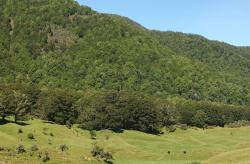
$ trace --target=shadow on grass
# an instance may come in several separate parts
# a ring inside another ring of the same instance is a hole
[[[23,122],[16,122],[4,119],[5,120],[1,119],[0,120],[0,125],[9,124],[10,123],[14,123],[21,126],[26,126],[30,124]]]
[[[117,133],[123,133],[125,131],[122,129],[110,129],[112,132]]]
[[[57,124],[51,121],[42,121],[43,123],[52,124]]]

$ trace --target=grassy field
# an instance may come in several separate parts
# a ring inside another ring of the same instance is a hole
[[[0,147],[4,147],[6,150],[0,151],[0,164],[5,163],[10,164],[43,163],[38,157],[38,152],[31,156],[29,148],[34,144],[38,145],[41,153],[48,152],[51,159],[48,163],[73,163],[77,164],[86,163],[94,164],[98,162],[91,157],[91,150],[95,141],[106,150],[112,152],[114,157],[114,163],[123,164],[181,164],[196,163],[215,164],[223,163],[227,164],[232,163],[250,163],[250,127],[244,127],[235,129],[225,128],[216,128],[204,130],[200,129],[177,130],[176,132],[163,134],[159,136],[147,134],[135,131],[125,131],[121,133],[116,133],[109,131],[103,131],[97,132],[97,140],[90,139],[89,132],[74,127],[70,130],[64,126],[54,124],[38,120],[26,121],[26,125],[18,125],[10,123],[0,125]],[[15,154],[16,147],[20,143],[24,145],[27,151],[25,154]],[[58,149],[61,144],[66,144],[69,148],[67,152],[62,152]],[[27,133],[33,133],[35,138],[32,140],[27,137]],[[23,133],[18,133],[18,128],[22,128]],[[55,136],[50,136],[51,132]],[[6,149],[10,149],[8,153]]]

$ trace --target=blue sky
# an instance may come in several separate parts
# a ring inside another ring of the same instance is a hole
[[[199,34],[213,40],[217,40],[240,46],[250,46],[250,0],[76,0],[82,5],[86,5],[99,12],[116,14],[128,17],[150,29],[155,29],[165,31],[174,31]]]

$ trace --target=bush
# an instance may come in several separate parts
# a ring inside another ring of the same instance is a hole
[[[18,130],[18,133],[23,133],[23,131],[20,127]]]
[[[54,135],[51,131],[50,136],[53,137],[54,137]]]
[[[60,145],[59,149],[63,152],[68,150],[69,149],[67,145],[65,144],[61,144],[63,145]]]
[[[66,121],[66,127],[69,129],[71,129],[73,125],[71,122],[72,121]]]
[[[183,130],[187,130],[188,128],[189,127],[185,124],[179,124],[178,127]]]
[[[250,126],[250,121],[244,120],[238,120],[240,121],[236,121],[232,123],[228,123],[230,124],[225,125],[225,127],[232,128],[237,128],[246,126]]]
[[[42,159],[43,162],[46,162],[50,160],[50,158],[48,153],[47,151]]]
[[[27,139],[34,139],[34,137],[33,133],[28,133],[27,137],[29,138]]]
[[[174,126],[169,126],[168,129],[169,132],[175,132],[176,131],[176,127]]]
[[[112,153],[110,152],[105,152],[103,148],[100,147],[95,144],[94,145],[94,146],[91,152],[92,156],[98,160],[102,160],[106,163],[114,163],[112,162],[113,158]]]
[[[30,149],[30,150],[34,152],[34,151],[38,151],[39,149],[37,145],[32,145]]]
[[[24,145],[20,144],[19,144],[16,149],[16,150],[18,154],[25,153],[26,151]]]
[[[90,138],[94,140],[96,139],[96,135],[97,136],[95,131],[93,130],[91,130],[90,133]]]

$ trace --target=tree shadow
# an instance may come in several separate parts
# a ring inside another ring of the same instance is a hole
[[[51,121],[42,121],[42,123],[53,124],[57,124]]]
[[[0,119],[0,125],[5,125],[6,124],[13,123],[21,126],[25,126],[30,125],[30,124],[23,122],[16,122],[9,120],[4,119]]]
[[[2,119],[0,119],[0,125],[2,125],[10,123],[10,121]]]
[[[16,124],[21,126],[25,126],[30,125],[30,124],[23,122],[16,122]],[[14,123],[15,123],[15,122],[11,122]]]
[[[125,131],[122,129],[114,128],[116,129],[110,129],[112,132],[117,133],[123,133]]]

